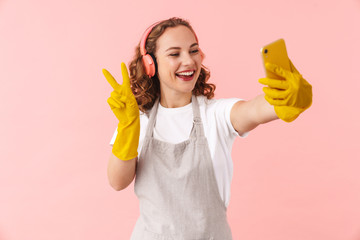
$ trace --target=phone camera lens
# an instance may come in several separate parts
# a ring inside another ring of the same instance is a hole
[[[265,54],[269,52],[268,51],[266,48],[264,51]]]

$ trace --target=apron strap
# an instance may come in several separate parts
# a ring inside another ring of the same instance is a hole
[[[157,98],[151,110],[150,111],[149,120],[145,137],[151,137],[153,133],[153,128],[154,130],[155,123],[157,112],[158,107],[159,103],[159,98]]]
[[[195,129],[196,133],[195,133],[197,137],[204,137],[204,133],[203,126],[200,114],[200,108],[197,99],[198,98],[194,95],[192,95],[192,100],[193,118],[193,128]],[[193,134],[193,131],[192,132]]]

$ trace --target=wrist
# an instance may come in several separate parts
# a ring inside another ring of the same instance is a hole
[[[135,119],[132,124],[131,124],[124,126],[125,125],[118,126],[118,131],[113,147],[112,151],[115,156],[122,160],[129,160],[134,158],[138,156],[138,154],[137,149],[139,144],[140,126],[140,121],[139,119]]]

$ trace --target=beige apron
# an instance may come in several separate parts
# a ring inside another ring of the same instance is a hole
[[[194,121],[189,140],[177,144],[173,144],[154,139],[153,134],[159,101],[156,101],[151,112],[144,141],[137,166],[135,184],[135,191],[140,203],[140,216],[132,233],[131,240],[232,240],[231,231],[227,220],[226,207],[220,196],[216,180],[207,140],[205,137],[197,99],[193,95],[192,102]]]

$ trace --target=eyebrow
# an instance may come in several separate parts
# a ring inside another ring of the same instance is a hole
[[[165,52],[173,49],[182,49],[179,47],[172,47],[168,48]],[[198,43],[194,43],[189,47],[191,48],[197,45],[198,45]]]

